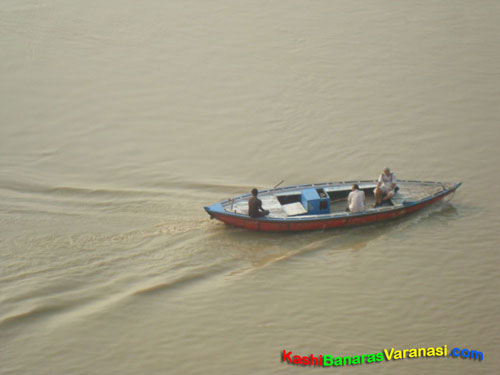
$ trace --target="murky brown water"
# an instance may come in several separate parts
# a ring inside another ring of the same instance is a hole
[[[442,346],[476,349],[485,353],[484,362],[445,358],[407,359],[333,370],[372,374],[431,373],[448,374],[495,373],[500,367],[498,249],[500,106],[500,6],[497,2],[358,3],[349,2],[181,1],[3,1],[0,8],[0,374],[255,374],[319,372],[328,370],[281,364],[279,351],[286,349],[302,354],[358,355],[396,348]],[[256,187],[271,187],[283,178],[287,184],[374,178],[386,164],[401,178],[464,182],[451,204],[443,204],[397,222],[352,229],[300,234],[258,234],[230,228],[209,219],[202,207]]]

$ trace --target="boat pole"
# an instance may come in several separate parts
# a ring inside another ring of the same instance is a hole
[[[282,180],[272,188],[275,189],[276,188],[284,182],[284,180]]]

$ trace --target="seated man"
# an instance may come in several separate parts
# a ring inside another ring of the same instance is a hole
[[[361,190],[359,190],[359,188],[358,184],[354,184],[353,186],[352,184],[352,190],[349,194],[347,199],[348,203],[348,206],[347,211],[354,212],[360,212],[365,211],[365,192]]]
[[[269,211],[262,208],[262,202],[261,200],[257,198],[258,192],[259,191],[255,188],[251,190],[252,196],[249,200],[248,203],[249,206],[248,213],[250,217],[256,218],[265,216],[269,214]]]
[[[394,195],[397,190],[396,182],[396,176],[393,174],[387,166],[379,177],[376,187],[374,191],[375,199],[375,203],[374,207],[389,199]]]

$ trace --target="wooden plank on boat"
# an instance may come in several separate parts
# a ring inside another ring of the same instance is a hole
[[[278,197],[283,196],[297,195],[301,195],[302,193],[302,191],[300,190],[295,190],[291,191],[287,191],[279,193],[274,194],[274,196]]]
[[[281,205],[279,201],[276,197],[277,196],[268,195],[270,196],[263,196],[261,197],[262,205],[263,208],[271,211],[276,210],[281,210]]]
[[[332,186],[323,188],[324,191],[328,193],[329,192],[341,191],[346,190],[350,190],[351,186],[349,185],[338,185],[336,186]]]
[[[287,205],[282,205],[283,210],[285,211],[288,216],[293,216],[305,214],[307,213],[307,211],[304,207],[301,202],[294,202],[296,203],[285,204]]]

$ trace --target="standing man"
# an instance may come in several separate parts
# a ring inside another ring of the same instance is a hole
[[[359,188],[358,184],[354,184],[353,186],[352,184],[352,190],[349,194],[347,199],[348,203],[348,208],[347,210],[351,212],[360,212],[365,211],[365,192],[361,190],[359,190]]]
[[[249,199],[248,204],[249,205],[248,212],[249,216],[253,218],[257,218],[265,216],[269,214],[269,211],[262,208],[262,202],[261,200],[257,198],[258,192],[257,188],[253,188],[251,192],[253,196]]]
[[[391,198],[395,194],[396,188],[396,183],[397,183],[395,174],[390,171],[391,168],[385,167],[382,174],[379,177],[376,187],[374,191],[375,199],[375,203],[374,207]]]

